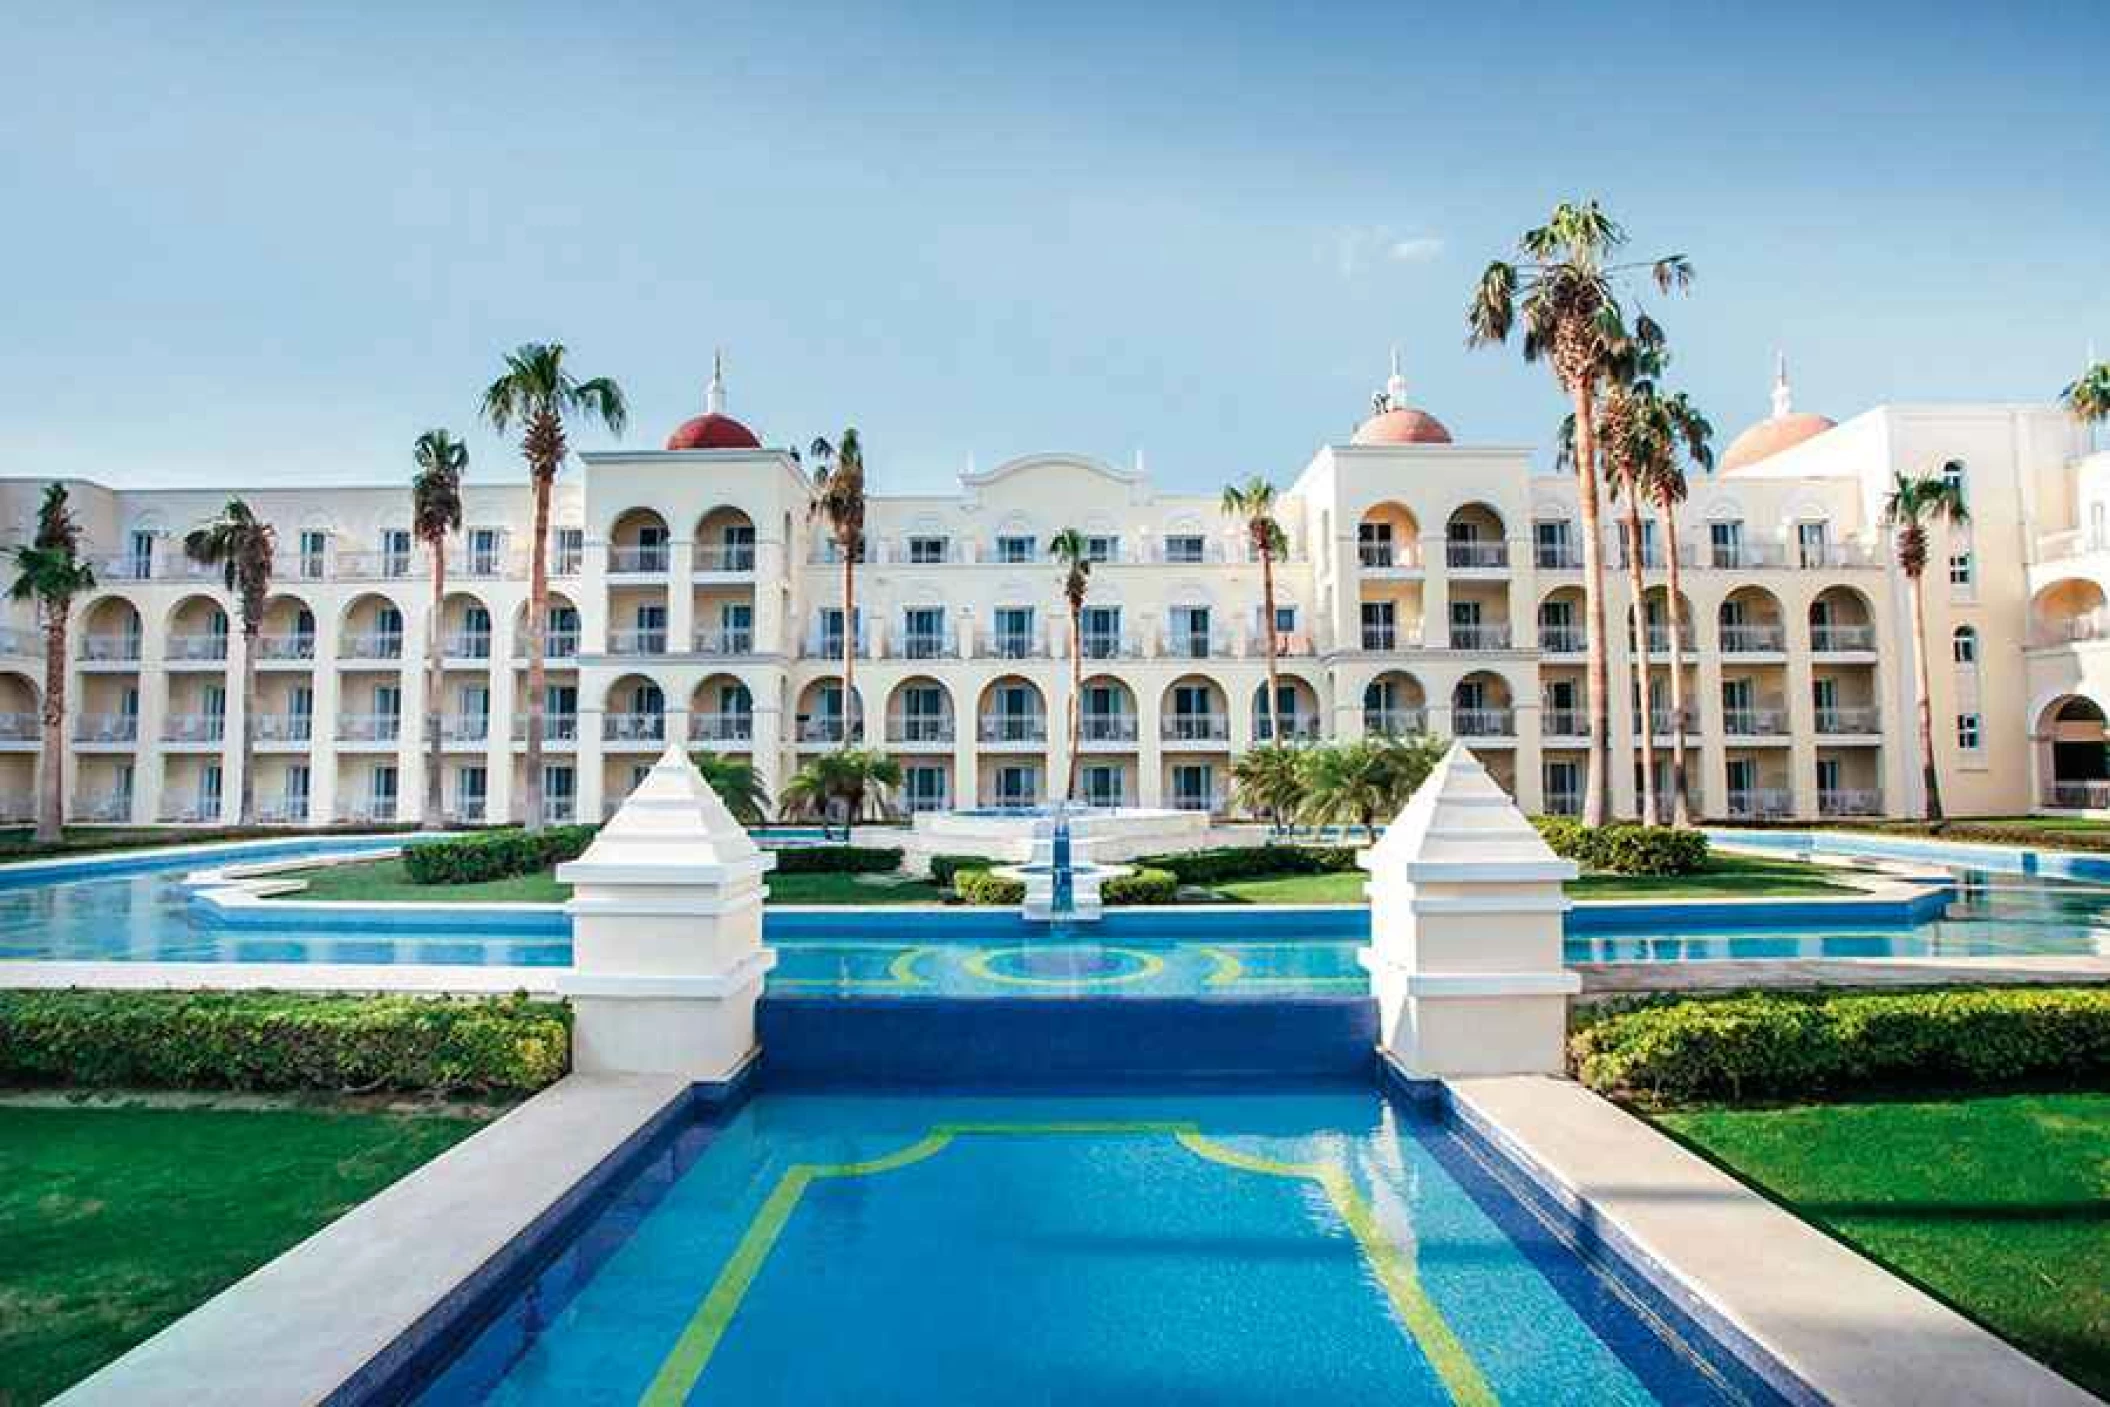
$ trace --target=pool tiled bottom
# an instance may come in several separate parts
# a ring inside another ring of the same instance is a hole
[[[1525,1214],[1455,1140],[1364,1089],[1291,1093],[1017,1097],[762,1094],[719,1129],[695,1128],[659,1157],[619,1202],[518,1296],[424,1396],[427,1403],[865,1403],[1282,1401],[1701,1403],[1735,1400],[1724,1381]]]
[[[1093,996],[1270,996],[1366,992],[1368,979],[1356,960],[1357,943],[1314,940],[1130,945],[1053,940],[999,942],[994,944],[800,941],[778,943],[778,965],[768,981],[772,996],[1034,997]]]

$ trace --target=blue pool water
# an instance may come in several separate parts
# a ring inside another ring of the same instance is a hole
[[[1709,1366],[1704,1340],[1662,1328],[1503,1190],[1481,1151],[1371,1091],[1327,1088],[1285,1093],[1023,1098],[763,1093],[722,1124],[689,1127],[538,1276],[499,1306],[487,1327],[424,1392],[423,1403],[1095,1403],[1474,1402],[1707,1403],[1768,1398],[1737,1366]]]

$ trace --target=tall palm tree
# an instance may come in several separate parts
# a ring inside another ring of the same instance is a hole
[[[2061,391],[2061,402],[2074,417],[2092,432],[2094,426],[2110,420],[2110,362],[2092,361],[2079,377]]]
[[[81,530],[69,506],[66,486],[55,482],[47,487],[39,509],[33,542],[11,549],[17,573],[9,592],[14,601],[36,603],[45,643],[45,681],[40,709],[42,774],[35,837],[38,844],[55,844],[62,838],[65,752],[63,729],[65,715],[69,617],[72,601],[97,585],[93,567],[80,556]]]
[[[1520,261],[1492,261],[1484,271],[1467,313],[1470,346],[1507,340],[1520,315],[1524,326],[1522,349],[1526,362],[1548,359],[1557,382],[1570,399],[1576,426],[1575,464],[1584,571],[1586,652],[1586,704],[1590,719],[1583,820],[1592,825],[1607,820],[1606,766],[1608,709],[1602,550],[1598,495],[1597,398],[1608,364],[1628,337],[1618,291],[1629,274],[1645,269],[1664,293],[1689,286],[1693,269],[1683,254],[1637,263],[1613,263],[1611,258],[1626,242],[1626,232],[1593,201],[1558,205],[1545,225],[1528,230],[1519,240]],[[1646,337],[1653,326],[1644,313],[1636,321],[1635,337]]]
[[[1279,725],[1279,679],[1274,574],[1274,562],[1286,549],[1286,537],[1273,513],[1277,497],[1274,485],[1255,475],[1242,484],[1227,485],[1222,492],[1221,512],[1242,522],[1262,568],[1263,621],[1262,626],[1268,680],[1265,716],[1268,727],[1267,736],[1272,742],[1284,742]]]
[[[185,535],[185,554],[200,565],[220,568],[226,589],[237,598],[243,641],[241,689],[243,724],[239,757],[239,826],[255,824],[254,744],[255,740],[255,689],[258,643],[273,571],[276,538],[274,526],[256,517],[244,500],[230,499],[217,519]]]
[[[1271,743],[1249,749],[1234,761],[1231,768],[1235,802],[1249,813],[1267,816],[1272,831],[1285,832],[1303,804],[1305,789],[1301,750],[1280,743]]]
[[[1923,576],[1928,560],[1928,525],[1937,522],[1960,524],[1969,520],[1961,486],[1939,474],[1910,479],[1899,472],[1884,504],[1882,522],[1893,530],[1897,564],[1909,580],[1915,664],[1915,697],[1926,819],[1937,820],[1943,818],[1935,758],[1925,620]]]
[[[1677,506],[1687,495],[1687,482],[1680,465],[1681,454],[1706,471],[1713,469],[1712,425],[1683,392],[1663,396],[1655,380],[1637,383],[1629,433],[1637,440],[1634,456],[1640,466],[1639,488],[1653,503],[1666,556],[1666,585],[1670,631],[1669,654],[1672,731],[1672,823],[1681,827],[1691,824],[1690,786],[1684,727],[1685,707],[1682,650],[1683,602],[1677,531]]]
[[[842,679],[844,720],[843,749],[849,749],[858,736],[858,714],[853,674],[858,632],[855,614],[855,568],[863,549],[867,504],[861,441],[854,427],[845,430],[839,443],[832,445],[824,438],[815,438],[810,449],[816,462],[808,517],[825,522],[841,559]]]
[[[1072,802],[1076,801],[1079,772],[1079,747],[1081,739],[1081,692],[1083,677],[1082,615],[1088,589],[1092,565],[1085,536],[1073,526],[1056,533],[1049,543],[1049,553],[1065,570],[1062,593],[1068,608],[1071,626],[1072,686],[1068,714],[1068,770],[1065,797]]]
[[[461,480],[468,461],[468,449],[447,430],[435,428],[422,433],[414,444],[414,461],[419,469],[412,483],[412,530],[430,552],[432,589],[425,688],[428,751],[426,784],[421,824],[425,829],[436,829],[442,821],[444,760],[440,697],[443,649],[441,628],[445,589],[445,538],[460,528],[463,518]]]
[[[627,422],[627,405],[620,387],[610,378],[576,379],[565,364],[566,348],[560,343],[527,343],[505,356],[504,371],[484,392],[480,414],[500,435],[519,425],[533,493],[528,620],[528,659],[524,803],[526,828],[538,832],[543,826],[543,736],[546,706],[548,583],[547,547],[551,486],[568,452],[565,422],[567,415],[600,422],[612,434],[620,436]]]

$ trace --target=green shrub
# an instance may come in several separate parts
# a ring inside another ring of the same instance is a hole
[[[1588,870],[1626,875],[1675,875],[1695,873],[1705,867],[1708,855],[1707,837],[1697,830],[1619,822],[1593,828],[1566,816],[1539,816],[1531,822],[1555,854],[1571,860]]]
[[[1177,901],[1179,880],[1172,872],[1162,869],[1141,867],[1128,874],[1109,878],[1102,884],[1101,895],[1104,904],[1133,906],[1173,904]]]
[[[1356,869],[1356,847],[1346,846],[1301,846],[1270,843],[1254,847],[1227,847],[1144,857],[1137,864],[1172,873],[1180,884],[1203,885],[1274,876],[1339,872]]]
[[[0,991],[0,1083],[195,1089],[456,1092],[532,1091],[558,1080],[568,1069],[570,1014],[564,1005],[513,998],[464,1000],[402,996],[352,996],[261,992],[68,991]]]
[[[1003,862],[988,857],[951,854],[930,855],[928,862],[929,873],[934,883],[941,888],[952,888],[958,873],[963,870],[991,868]]]
[[[998,875],[987,869],[961,869],[956,872],[953,885],[956,896],[964,903],[981,906],[1013,906],[1023,903],[1025,895],[1024,879]]]
[[[1864,1086],[1947,1086],[2056,1081],[2095,1085],[2110,1075],[2110,988],[1951,989],[1919,992],[1743,993],[1722,997],[1654,1000],[1586,1016],[1570,1041],[1570,1061],[1581,1081],[1600,1092],[1643,1095],[1671,1101],[1768,1095],[1797,1095]]]
[[[777,861],[775,869],[778,874],[849,873],[891,873],[899,869],[904,852],[899,848],[862,847],[847,845],[790,846],[774,851]]]
[[[405,845],[403,857],[407,877],[415,884],[448,885],[475,883],[540,872],[581,855],[599,829],[591,825],[550,827],[534,834],[520,829],[493,830],[455,838]]]

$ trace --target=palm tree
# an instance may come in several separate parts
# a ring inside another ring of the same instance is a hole
[[[440,712],[442,644],[441,625],[445,591],[445,539],[462,525],[461,479],[468,460],[467,448],[444,429],[430,429],[419,436],[414,446],[414,460],[419,470],[412,483],[412,520],[414,536],[426,544],[431,556],[432,603],[429,620],[425,691],[428,744],[427,775],[421,825],[428,830],[441,825],[443,802],[443,745]]]
[[[1928,559],[1928,525],[1939,521],[1958,524],[1969,521],[1961,485],[1938,474],[1913,479],[1899,473],[1884,504],[1882,522],[1893,530],[1897,564],[1909,580],[1914,644],[1916,713],[1925,802],[1925,819],[1939,820],[1943,816],[1935,761],[1931,697],[1926,639],[1923,575]]]
[[[868,804],[883,809],[888,791],[901,783],[901,769],[898,761],[875,750],[848,747],[811,758],[785,785],[780,798],[780,811],[788,818],[819,818],[826,833],[835,814],[842,814],[844,835],[847,840],[854,821],[866,813]]]
[[[1645,267],[1664,292],[1689,286],[1693,270],[1684,255],[1671,255],[1643,263],[1612,264],[1609,259],[1626,241],[1625,231],[1592,201],[1558,205],[1545,225],[1527,231],[1519,240],[1520,262],[1493,261],[1485,269],[1468,310],[1469,345],[1506,341],[1520,314],[1524,325],[1522,351],[1527,363],[1548,358],[1559,386],[1570,398],[1576,429],[1575,465],[1584,572],[1586,651],[1586,704],[1590,719],[1583,820],[1590,825],[1607,820],[1606,768],[1608,711],[1602,552],[1598,501],[1597,398],[1609,362],[1628,338],[1617,289],[1626,276]],[[1654,326],[1643,313],[1636,321],[1634,337],[1650,341]]]
[[[1072,688],[1068,713],[1068,775],[1065,797],[1072,802],[1076,801],[1081,733],[1081,694],[1083,674],[1082,615],[1088,589],[1092,565],[1085,536],[1073,526],[1056,533],[1049,543],[1049,553],[1065,570],[1062,593],[1068,608],[1072,630]]]
[[[1297,815],[1305,793],[1300,750],[1281,743],[1271,743],[1250,749],[1235,760],[1231,768],[1235,802],[1251,814],[1268,816],[1272,830],[1285,831]]]
[[[576,379],[565,365],[565,347],[559,343],[527,343],[506,355],[503,373],[484,391],[481,416],[502,436],[516,423],[522,430],[522,449],[533,491],[529,613],[524,806],[527,829],[538,832],[543,826],[543,735],[546,705],[548,584],[547,545],[551,486],[568,452],[565,423],[567,414],[602,423],[612,435],[620,435],[627,422],[627,406],[621,389],[611,378]]]
[[[1241,520],[1262,568],[1263,621],[1262,625],[1268,681],[1265,714],[1268,738],[1277,742],[1284,741],[1278,726],[1279,683],[1274,576],[1274,560],[1286,550],[1286,536],[1275,517],[1276,491],[1273,485],[1257,475],[1240,484],[1227,485],[1222,492],[1221,510],[1225,516]]]
[[[735,818],[744,825],[761,825],[771,808],[770,800],[751,762],[701,750],[691,756],[698,771]]]
[[[45,680],[40,710],[42,773],[35,838],[39,844],[56,844],[62,837],[65,753],[63,727],[65,714],[69,615],[73,600],[97,585],[93,567],[80,556],[81,530],[69,507],[67,490],[61,482],[48,485],[39,509],[33,542],[11,549],[18,573],[9,591],[13,601],[36,604],[45,641]]]
[[[2110,362],[2092,361],[2079,377],[2062,390],[2061,402],[2073,417],[2092,432],[2094,426],[2110,420]]]
[[[1672,824],[1685,827],[1691,823],[1690,787],[1684,723],[1685,711],[1682,651],[1683,604],[1676,510],[1687,494],[1687,482],[1679,463],[1681,454],[1708,472],[1715,462],[1712,449],[1713,426],[1682,391],[1665,397],[1653,379],[1636,385],[1630,432],[1636,441],[1635,457],[1640,466],[1640,490],[1649,497],[1656,511],[1660,538],[1666,549],[1666,584],[1669,625],[1670,698],[1672,718]]]
[[[863,551],[867,501],[860,437],[854,427],[845,430],[838,445],[832,445],[824,438],[815,438],[810,449],[817,463],[813,476],[813,495],[809,504],[809,518],[825,521],[841,559],[842,679],[844,717],[843,749],[849,749],[858,736],[858,714],[853,674],[858,632],[855,615],[855,566]]]
[[[243,499],[229,500],[219,518],[188,533],[183,543],[187,557],[203,566],[220,567],[225,587],[237,599],[243,640],[241,694],[243,721],[239,760],[239,826],[255,824],[254,756],[257,648],[274,565],[275,528],[255,516]]]
[[[1304,792],[1298,815],[1314,825],[1359,825],[1374,838],[1376,820],[1399,812],[1440,761],[1445,748],[1438,740],[1426,737],[1407,739],[1385,737],[1364,739],[1301,750],[1299,768]]]

